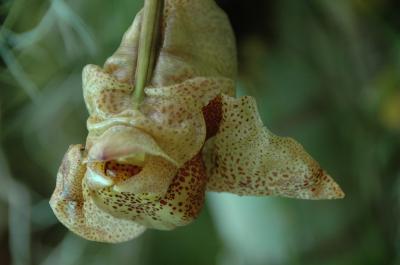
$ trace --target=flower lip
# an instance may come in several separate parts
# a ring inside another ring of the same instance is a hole
[[[177,163],[161,149],[155,140],[148,134],[136,128],[121,125],[117,125],[106,130],[95,142],[89,150],[86,162],[88,170],[86,179],[89,188],[95,190],[113,186],[117,189],[141,192],[148,189],[146,182],[142,180],[143,176],[149,174],[155,176],[150,172],[154,166],[155,157],[162,165],[169,164],[173,173],[167,175],[173,176],[177,167]],[[162,184],[162,194],[168,186],[167,184]],[[159,194],[161,192],[156,189]]]
[[[143,167],[131,164],[120,163],[116,161],[112,160],[113,161],[101,162],[91,162],[87,164],[87,174],[86,179],[88,184],[90,188],[95,190],[112,186],[116,184],[122,183],[138,174],[142,171]]]

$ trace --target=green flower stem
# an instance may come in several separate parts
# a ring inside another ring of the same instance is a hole
[[[163,0],[145,0],[144,4],[142,21],[139,40],[138,55],[135,79],[135,88],[133,96],[133,102],[135,107],[139,107],[144,97],[144,87],[151,79],[154,64],[158,38],[163,2]]]

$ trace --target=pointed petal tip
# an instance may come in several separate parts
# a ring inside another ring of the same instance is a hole
[[[323,174],[321,178],[321,181],[311,189],[312,195],[311,194],[311,199],[341,199],[345,197],[345,194],[338,184],[334,181],[332,177],[325,172],[323,172]]]
[[[99,69],[102,69],[99,66],[92,64],[87,64],[89,65],[85,65],[82,70],[82,79],[83,85],[87,84],[93,77],[97,71],[98,73]]]

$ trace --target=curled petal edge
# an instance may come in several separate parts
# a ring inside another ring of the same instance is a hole
[[[98,208],[90,197],[89,191],[84,184],[84,177],[86,170],[86,166],[82,163],[84,159],[84,149],[82,145],[71,145],[65,155],[57,175],[56,189],[53,193],[50,201],[50,205],[57,218],[67,227],[72,231],[86,239],[101,242],[115,243],[127,241],[139,236],[146,230],[146,227],[129,220],[118,219]]]

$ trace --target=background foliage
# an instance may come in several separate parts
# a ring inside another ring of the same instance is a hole
[[[57,168],[69,144],[85,142],[87,115],[81,92],[81,69],[86,63],[102,64],[117,46],[124,31],[142,5],[142,1],[126,0],[117,1],[73,0],[8,0],[0,4],[2,24],[0,31],[0,186],[0,264],[86,264],[208,264],[231,265],[336,264],[400,264],[399,208],[400,204],[400,34],[400,2],[395,0],[363,0],[257,1],[223,0],[217,1],[230,17],[237,36],[239,56],[239,93],[256,96],[264,122],[273,132],[297,138],[339,182],[348,196],[342,201],[304,201],[279,198],[244,198],[223,194],[209,194],[207,205],[199,219],[191,225],[171,232],[149,231],[136,240],[116,245],[88,242],[72,234],[57,221],[47,203],[54,187]]]

